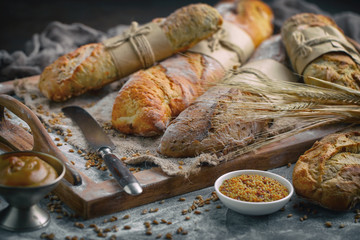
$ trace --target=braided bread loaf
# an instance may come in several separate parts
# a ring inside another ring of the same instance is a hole
[[[144,136],[154,136],[162,134],[170,120],[175,117],[211,86],[220,81],[224,76],[226,69],[216,60],[203,54],[197,53],[187,52],[184,54],[180,54],[159,63],[160,64],[145,70],[141,70],[132,75],[128,81],[119,92],[114,102],[112,114],[112,126],[123,133]],[[249,34],[256,46],[272,34],[273,27],[271,22],[273,17],[271,9],[264,3],[258,0],[240,0],[242,1],[220,3],[217,7],[226,20],[230,21]]]
[[[98,89],[110,83],[123,77],[118,71],[111,55],[102,42],[83,46],[59,58],[53,63],[44,69],[40,77],[39,88],[42,93],[48,98],[54,101],[64,101],[72,97],[80,95],[90,90]],[[207,38],[220,28],[222,21],[222,17],[215,9],[208,5],[204,4],[192,4],[176,11],[161,22],[160,27],[168,40],[174,53],[188,49],[203,39]]]

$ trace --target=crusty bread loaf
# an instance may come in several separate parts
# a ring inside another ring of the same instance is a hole
[[[216,7],[225,20],[229,21],[236,25],[242,29],[250,35],[256,47],[259,45],[273,33],[273,27],[272,23],[273,17],[273,13],[270,7],[263,2],[259,0],[237,0],[235,5],[231,1],[224,1],[216,6]]]
[[[355,206],[360,199],[360,153],[359,149],[360,143],[360,132],[354,131],[328,135],[316,143],[298,159],[293,171],[293,184],[297,194],[306,198],[327,208],[334,210],[347,210]]]
[[[241,117],[248,112],[244,109],[240,112],[232,109],[235,103],[239,104],[246,101],[252,101],[252,99],[244,100],[251,94],[242,92],[240,88],[225,84],[220,86],[215,86],[209,89],[175,119],[169,125],[162,137],[158,148],[158,152],[165,156],[174,157],[191,157],[196,156],[202,153],[225,153],[240,147],[243,147],[257,140],[257,134],[269,130],[269,121],[243,121]],[[271,38],[263,42],[258,48],[251,59],[251,63],[261,59],[263,59],[263,54],[270,59],[275,59],[284,62],[286,53],[282,45],[280,35]],[[243,80],[250,79],[249,75],[244,74],[235,77]]]
[[[303,75],[304,81],[305,83],[325,87],[329,87],[316,81],[309,77],[315,77],[329,82],[334,83],[354,89],[360,90],[360,66],[354,62],[354,60],[347,54],[343,52],[330,52],[322,55],[307,65],[303,72],[297,72]],[[284,23],[281,30],[283,36],[299,29],[299,30],[320,26],[331,26],[337,29],[342,33],[342,31],[331,18],[325,16],[308,13],[301,13],[293,16],[286,21]],[[287,50],[295,48],[299,46],[288,45]],[[287,45],[287,38],[284,37],[284,44]]]
[[[54,101],[64,101],[72,97],[80,95],[90,90],[98,89],[109,83],[124,77],[119,74],[110,53],[105,48],[103,43],[96,43],[83,46],[59,58],[53,63],[44,69],[40,77],[39,88],[42,93],[48,98]],[[169,41],[174,53],[188,49],[203,39],[207,38],[219,29],[222,23],[222,16],[212,7],[205,4],[192,4],[176,11],[161,22],[161,28]]]
[[[214,84],[222,79],[226,70],[214,59],[199,53],[193,53],[188,52],[184,53],[165,60],[158,65],[145,70],[139,71],[131,76],[127,82],[119,92],[115,100],[112,113],[112,126],[123,133],[144,136],[153,136],[162,134],[170,120],[175,117],[207,89]],[[235,3],[223,3],[227,5],[230,4],[222,14],[229,13],[224,16],[225,21],[228,18],[246,31],[251,36],[255,38],[257,43],[266,39],[271,35],[273,28],[271,23],[273,15],[271,9],[263,2],[256,0],[242,0]],[[247,24],[251,26],[258,23],[258,27],[249,27]],[[217,9],[221,8],[222,4],[219,4]],[[238,13],[237,9],[242,9]],[[239,17],[234,19],[234,15]]]

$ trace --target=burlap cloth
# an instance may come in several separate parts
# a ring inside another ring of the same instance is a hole
[[[25,104],[33,110],[51,131],[55,138],[58,137],[62,139],[67,138],[66,142],[71,145],[75,155],[80,150],[83,152],[91,152],[79,128],[68,118],[62,115],[61,108],[68,105],[78,105],[84,107],[99,123],[104,129],[115,145],[117,146],[114,152],[119,158],[123,158],[126,163],[134,165],[134,167],[142,167],[139,163],[152,163],[161,167],[163,171],[169,175],[182,175],[186,176],[199,170],[201,165],[205,163],[212,165],[217,164],[222,160],[214,156],[207,154],[203,154],[195,158],[188,158],[184,159],[176,158],[166,158],[158,154],[155,149],[159,146],[160,137],[147,138],[143,137],[125,135],[120,133],[113,129],[109,128],[111,121],[112,106],[118,91],[122,84],[121,81],[108,86],[101,90],[96,92],[91,92],[63,103],[58,103],[52,102],[42,95],[37,86],[37,84],[31,83],[25,80],[18,80],[16,84],[16,95],[24,100]],[[85,165],[86,161],[75,164],[81,164]]]
[[[120,34],[127,26],[118,26],[105,33],[90,28],[81,24],[74,24],[68,25],[53,21],[42,33],[34,35],[32,40],[27,43],[25,52],[19,51],[10,54],[5,50],[0,51],[0,80],[9,80],[22,77],[40,74],[43,68],[60,56],[79,47],[84,44],[92,42],[100,42],[106,38]],[[55,103],[48,100],[40,93],[37,86],[24,82],[19,82],[16,89],[16,95],[24,100],[25,104],[35,111],[45,124],[54,130],[59,130],[65,133],[62,137],[66,136],[67,129],[71,130],[72,136],[68,137],[68,143],[72,145],[74,149],[88,150],[89,149],[78,128],[72,124],[70,119],[61,117],[59,122],[55,121],[61,112],[61,107],[68,105],[79,105],[84,107],[104,126],[110,124],[112,106],[117,93],[126,78],[99,91],[90,93],[63,103]],[[220,161],[224,160],[208,154],[204,154],[194,158],[178,159],[161,157],[156,151],[160,138],[146,138],[131,136],[125,136],[111,129],[107,132],[117,147],[114,153],[121,157],[126,157],[128,163],[151,162],[161,167],[168,175],[187,175],[198,171],[203,164],[217,165]],[[279,29],[283,21],[296,13],[307,12],[319,13],[329,15],[321,10],[316,6],[303,1],[293,0],[277,0],[270,3],[275,13],[275,29]],[[331,16],[350,38],[360,41],[360,16],[354,13],[348,12]],[[37,111],[41,105],[44,111]]]

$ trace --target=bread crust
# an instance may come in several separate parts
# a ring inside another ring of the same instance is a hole
[[[208,153],[225,154],[237,148],[246,146],[256,141],[259,133],[263,133],[269,130],[269,122],[265,120],[263,121],[248,121],[242,120],[242,116],[245,116],[247,112],[245,109],[241,111],[230,109],[233,105],[255,100],[252,98],[246,98],[251,94],[242,92],[241,89],[227,85],[218,85],[209,89],[170,123],[162,137],[158,148],[158,152],[163,155],[170,157],[193,157],[203,153]],[[285,50],[281,45],[281,38],[278,36],[265,41],[258,47],[253,56],[252,62],[262,58],[265,52],[268,58],[278,59],[280,61],[286,61],[285,56]],[[245,79],[250,78],[246,74]]]
[[[59,102],[68,100],[73,97],[78,96],[88,91],[98,89],[125,76],[121,76],[118,72],[110,54],[101,42],[82,46],[74,51],[60,57],[51,64],[45,68],[40,76],[39,88],[43,95],[51,100]],[[176,11],[161,22],[160,26],[169,41],[174,53],[188,49],[200,41],[212,35],[221,25],[223,20],[220,14],[212,7],[206,4],[191,4],[191,5],[181,8]]]
[[[208,85],[214,84],[216,80],[222,77],[224,72],[219,63],[208,57],[194,53],[186,53],[186,55],[177,55],[162,62],[158,65],[150,68],[146,70],[142,70],[133,75],[129,81],[123,86],[116,98],[113,106],[112,117],[112,123],[113,127],[122,132],[128,134],[135,134],[143,136],[151,136],[158,135],[164,132],[169,121],[176,116],[207,89]]]
[[[354,131],[328,135],[316,143],[298,159],[293,171],[293,184],[297,194],[323,206],[330,209],[341,211],[350,209],[356,205],[360,199],[360,132]]]
[[[133,74],[126,84],[119,92],[115,100],[112,115],[112,123],[113,127],[123,133],[144,136],[152,136],[161,135],[165,130],[169,122],[173,119],[211,86],[220,81],[223,77],[226,70],[214,59],[198,53],[187,53],[166,59],[157,66]],[[237,23],[240,28],[245,28],[247,24],[251,25],[256,24],[254,19],[261,18],[258,24],[262,26],[258,28],[248,27],[246,31],[254,31],[253,37],[255,36],[263,41],[271,35],[273,28],[271,23],[272,17],[272,13],[269,7],[265,3],[255,0],[245,0],[230,4],[231,7],[221,14],[230,13],[229,15],[224,15],[225,20],[228,18]],[[231,18],[238,15],[240,20]],[[237,13],[236,6],[242,10]],[[263,22],[269,23],[263,26]],[[248,18],[252,20],[245,21]],[[237,5],[245,5],[240,7]],[[145,90],[143,86],[147,86]]]
[[[175,157],[191,157],[196,156],[202,153],[217,153],[221,152],[223,154],[236,148],[245,146],[255,141],[257,133],[265,130],[268,126],[267,121],[252,121],[254,122],[243,121],[239,118],[227,113],[227,108],[228,104],[223,104],[229,101],[240,102],[248,94],[241,92],[240,89],[224,87],[214,87],[210,89],[194,103],[179,115],[175,120],[171,122],[161,140],[158,150],[158,152],[166,156]]]
[[[305,83],[316,85],[323,87],[329,87],[313,80],[311,77],[318,78],[330,82],[358,90],[360,89],[360,66],[354,62],[354,60],[347,54],[343,52],[330,52],[320,56],[310,63],[304,70],[302,74]],[[343,33],[342,29],[340,29],[332,19],[326,16],[308,13],[302,13],[293,16],[284,22],[282,29],[282,34],[286,34],[288,32],[293,32],[299,29],[305,29],[310,27],[325,26],[330,26],[334,27]]]

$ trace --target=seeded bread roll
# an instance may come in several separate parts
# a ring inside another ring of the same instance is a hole
[[[350,209],[356,205],[360,199],[360,153],[359,149],[360,143],[360,132],[354,131],[328,135],[316,143],[298,159],[293,171],[293,184],[297,194],[306,198],[327,208],[340,211]]]
[[[154,136],[162,134],[165,130],[168,123],[187,107],[198,97],[206,91],[209,87],[214,85],[222,79],[227,69],[221,66],[217,60],[199,53],[186,52],[185,54],[177,55],[160,62],[159,65],[149,68],[145,70],[141,70],[132,75],[127,82],[119,92],[115,100],[112,113],[112,123],[113,127],[123,133],[144,136]],[[257,44],[272,35],[273,27],[271,23],[273,17],[271,9],[262,1],[254,0],[244,0],[240,1],[220,3],[217,7],[224,16],[224,20],[229,20],[249,34],[253,42]]]
[[[358,90],[360,89],[360,66],[346,53],[333,50],[333,52],[325,53],[308,64],[303,72],[297,72],[303,75],[304,82],[308,84],[319,85],[317,86],[328,87],[310,78],[310,77],[315,77],[330,82]],[[294,31],[321,26],[331,26],[338,30],[343,34],[343,32],[330,17],[308,13],[303,13],[295,15],[287,20],[283,25],[281,30],[283,37],[283,40],[288,52],[295,48],[300,47],[289,43],[288,38],[283,36],[288,35],[294,32]]]
[[[54,101],[64,101],[72,97],[80,95],[90,90],[98,89],[107,84],[126,76],[121,76],[117,70],[113,60],[110,54],[102,43],[95,43],[83,46],[59,58],[53,63],[44,69],[40,77],[39,88],[42,93],[48,98]],[[207,38],[219,29],[222,23],[222,16],[212,7],[205,4],[192,4],[176,11],[167,17],[164,21],[160,21],[160,26],[169,41],[174,53],[188,49],[203,39]]]

